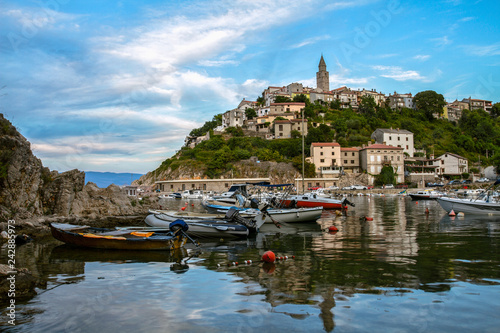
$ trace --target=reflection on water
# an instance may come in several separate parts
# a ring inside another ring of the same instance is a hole
[[[41,282],[37,296],[18,305],[17,327],[8,327],[3,315],[2,323],[7,331],[61,332],[113,332],[118,329],[125,332],[155,332],[314,331],[396,331],[400,332],[451,331],[484,331],[495,329],[500,322],[500,256],[499,252],[500,224],[497,218],[466,216],[460,219],[448,217],[435,201],[412,201],[408,198],[396,197],[355,197],[352,201],[357,205],[341,216],[326,210],[318,223],[290,224],[278,229],[272,225],[265,225],[254,238],[236,241],[213,240],[203,242],[200,249],[192,247],[174,253],[156,252],[103,251],[74,248],[49,239],[21,246],[17,252],[18,267],[27,267]],[[279,257],[290,257],[271,264],[261,264],[260,259],[265,250],[271,250]],[[177,209],[185,201],[169,202],[164,205]],[[191,201],[193,210],[201,210],[196,201]],[[331,233],[327,230],[333,224],[339,232]],[[3,247],[2,260],[7,257]]]

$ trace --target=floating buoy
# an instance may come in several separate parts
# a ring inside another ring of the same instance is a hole
[[[365,220],[368,221],[373,221],[373,218],[371,217],[365,217]]]
[[[183,211],[186,209],[186,206],[185,206],[180,209]]]
[[[194,207],[194,203],[192,203],[191,206]]]
[[[263,254],[262,259],[263,261],[267,263],[273,263],[275,260],[275,254],[271,251],[267,251]]]
[[[418,204],[418,201],[414,202],[417,204]]]
[[[338,232],[338,228],[335,226],[330,226],[328,229],[329,232],[331,233]]]
[[[462,212],[459,212],[459,214],[458,212],[456,216],[459,217],[463,217],[466,215]]]
[[[454,213],[453,209],[449,212],[449,216],[456,216],[455,211]]]

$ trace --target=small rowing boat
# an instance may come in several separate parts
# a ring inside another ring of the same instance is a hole
[[[170,230],[154,231],[146,229],[138,230],[131,230],[126,228],[118,229],[97,228],[83,225],[78,225],[55,223],[50,223],[51,232],[54,238],[68,244],[83,247],[105,249],[128,250],[171,250],[183,247],[187,240],[184,232],[190,227],[183,221],[178,221],[169,225]]]

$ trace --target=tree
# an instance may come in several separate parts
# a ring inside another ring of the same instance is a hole
[[[378,186],[388,184],[395,184],[396,174],[391,166],[384,166],[379,174],[375,176],[375,179],[374,184]]]
[[[302,102],[306,104],[306,106],[309,102],[309,100],[307,96],[303,94],[298,94],[300,95],[295,95],[293,98],[293,102]]]
[[[446,102],[442,94],[439,94],[431,90],[427,90],[429,91],[425,91],[417,93],[414,98],[414,102],[417,110],[422,111],[429,121],[434,119],[434,114],[438,114],[441,115],[444,111],[443,109],[446,104]]]
[[[288,97],[279,95],[275,97],[274,103],[284,103],[291,102],[291,99]]]
[[[491,116],[495,118],[499,116],[500,116],[500,103],[495,103],[492,108],[491,112]]]
[[[251,108],[247,108],[245,111],[246,118],[249,119],[254,119],[252,118],[257,117],[257,113],[256,113],[255,109]]]
[[[373,97],[371,96],[362,96],[359,104],[359,108],[358,109],[359,113],[364,114],[367,116],[372,117],[370,116],[375,116],[377,109],[377,105]]]

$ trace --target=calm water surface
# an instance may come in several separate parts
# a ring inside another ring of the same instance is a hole
[[[324,212],[322,219],[315,223],[286,226],[280,229],[267,224],[255,238],[239,241],[216,240],[203,242],[199,250],[192,246],[176,253],[103,251],[72,248],[51,239],[41,240],[19,247],[16,254],[17,267],[27,267],[43,282],[36,297],[17,303],[17,326],[9,327],[4,310],[0,323],[0,330],[8,332],[180,332],[365,332],[497,332],[500,325],[500,218],[466,216],[461,219],[448,217],[435,201],[421,201],[417,203],[402,197],[353,197],[356,207],[351,207],[345,216],[337,216],[332,212]],[[258,261],[266,250],[272,250],[278,256],[296,256],[273,264],[263,264]],[[185,203],[173,200],[164,204],[176,209]],[[339,232],[331,234],[324,230],[333,225],[338,226]],[[191,200],[190,210],[200,210],[199,202]],[[2,263],[6,262],[6,247],[1,252]],[[363,216],[373,217],[373,221],[362,221]],[[244,260],[253,260],[253,264],[244,264]],[[239,266],[227,266],[233,262],[239,262]]]

